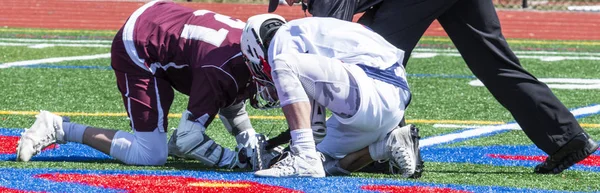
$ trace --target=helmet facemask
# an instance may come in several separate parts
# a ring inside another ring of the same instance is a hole
[[[259,69],[251,69],[250,71],[252,74],[252,81],[255,85],[255,90],[251,93],[250,102],[251,106],[257,109],[265,109],[276,108],[280,107],[278,98],[275,86],[270,76],[265,73],[263,68]],[[260,65],[256,64],[252,64],[244,55],[245,63],[250,67],[265,66],[269,66],[263,58]],[[270,66],[269,69],[270,72]]]
[[[252,80],[256,87],[255,92],[251,93],[250,102],[254,108],[261,109],[275,108],[279,107],[279,98],[278,100],[276,89],[271,76],[271,68],[267,61],[268,61],[268,57],[267,53],[269,44],[279,27],[285,23],[285,20],[280,16],[272,14],[265,14],[254,16],[248,19],[248,22],[242,34],[241,46],[244,59],[252,75]]]
[[[250,102],[251,106],[257,109],[265,109],[276,108],[280,107],[280,105],[276,90],[274,84],[271,82],[264,82],[260,81],[256,78],[254,81],[256,85],[256,90],[252,95],[250,99]]]

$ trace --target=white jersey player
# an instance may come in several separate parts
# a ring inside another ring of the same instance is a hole
[[[254,175],[264,177],[323,177],[326,173],[331,175],[344,174],[357,170],[375,160],[390,160],[392,165],[398,167],[404,177],[414,176],[418,151],[417,133],[409,127],[397,127],[404,115],[404,110],[411,98],[403,66],[399,65],[403,58],[404,53],[373,32],[362,25],[335,19],[311,17],[294,20],[288,23],[281,16],[273,14],[263,14],[250,17],[242,34],[241,44],[242,52],[259,88],[254,98],[258,98],[262,106],[273,107],[279,102],[288,123],[292,135],[291,153],[269,169],[257,171]],[[331,111],[332,115],[326,122],[326,135],[316,147],[313,135],[314,123],[319,121],[319,117],[311,117],[311,112],[320,111],[322,107]],[[323,154],[326,161],[322,164],[319,152]]]

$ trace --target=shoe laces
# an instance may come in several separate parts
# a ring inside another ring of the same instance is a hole
[[[411,158],[409,150],[405,147],[393,146],[391,149],[391,155],[393,159],[391,159],[389,163],[390,171],[393,175],[394,173],[393,167],[396,167],[400,169],[403,173],[402,175],[406,175],[406,174],[410,169],[410,167],[413,167],[411,163],[412,158]]]
[[[285,175],[287,175],[295,173],[295,166],[294,168],[295,160],[295,155],[291,154],[292,153],[287,152],[288,155],[285,155],[286,157],[273,165],[271,168],[271,169],[275,169],[284,174]]]
[[[26,140],[30,140],[32,143],[32,147],[36,154],[40,152],[41,152],[42,149],[54,143],[55,139],[54,133],[47,134],[42,136],[44,137],[37,139],[31,136],[36,134],[32,132],[30,132],[28,136],[27,131],[31,131],[29,130],[28,130],[24,132],[26,133],[22,133],[23,138]]]

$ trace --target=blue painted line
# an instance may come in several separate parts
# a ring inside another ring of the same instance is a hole
[[[417,181],[391,178],[381,178],[331,177],[318,179],[306,178],[281,179],[271,178],[254,178],[251,172],[196,171],[189,171],[185,170],[175,171],[135,170],[131,171],[111,170],[74,170],[52,169],[24,169],[0,168],[0,182],[0,186],[15,189],[29,191],[65,192],[122,192],[122,190],[110,189],[77,183],[57,182],[33,177],[38,174],[57,173],[93,174],[155,175],[166,175],[190,177],[211,180],[246,180],[266,184],[280,186],[307,192],[370,192],[361,190],[361,186],[368,185],[423,186],[475,192],[563,192],[535,189],[526,189],[496,186],[476,186],[456,184],[447,184],[425,183]],[[538,163],[533,161],[507,160],[488,157],[487,154],[515,155],[544,155],[544,153],[533,145],[523,146],[488,146],[466,147],[429,147],[421,150],[425,161],[460,163],[486,164],[498,166],[533,166]],[[45,151],[34,157],[33,161],[68,161],[72,162],[85,161],[98,161],[112,159],[108,155],[104,154],[85,145],[74,143],[61,144],[58,148]],[[594,172],[600,172],[600,167],[576,165],[570,169]],[[11,136],[18,135],[23,129],[0,129],[0,135]],[[15,159],[15,154],[0,154],[0,160],[11,161]],[[600,154],[596,151],[595,155]]]
[[[425,161],[455,163],[461,163],[484,164],[498,166],[513,166],[532,167],[540,163],[536,161],[518,160],[506,160],[498,158],[493,158],[486,155],[490,154],[494,154],[516,156],[546,156],[546,154],[534,145],[517,145],[513,146],[507,145],[495,145],[491,146],[480,146],[458,147],[446,147],[428,148],[422,149],[421,153]],[[571,170],[577,170],[593,172],[600,172],[600,167],[594,166],[588,166],[577,164],[569,168]],[[593,155],[600,155],[600,151],[596,151]]]
[[[104,160],[108,160],[113,158],[105,154],[86,145],[75,143],[70,142],[65,144],[58,144],[59,148],[45,150],[35,156],[30,160],[35,161],[81,161]],[[20,136],[24,129],[12,129],[0,128],[0,135],[5,136]],[[16,154],[0,154],[0,161],[12,161],[16,160]]]
[[[0,136],[20,136],[22,131],[23,133],[24,131],[24,129],[18,128],[0,128]]]
[[[0,186],[14,189],[26,191],[47,192],[107,192],[111,193],[124,192],[121,190],[109,189],[101,187],[95,186],[91,186],[79,183],[72,183],[64,182],[60,183],[52,181],[45,179],[33,177],[35,175],[62,172],[65,170],[53,169],[20,169],[0,168],[0,172],[3,174],[0,178]],[[73,171],[77,173],[77,170]]]
[[[365,185],[408,186],[419,186],[445,188],[456,190],[475,192],[564,192],[548,190],[505,187],[499,186],[479,186],[455,184],[444,184],[426,183],[412,180],[376,178],[342,177],[312,178],[259,178],[253,177],[251,172],[198,171],[178,170],[180,171],[162,171],[140,170],[123,171],[107,170],[72,170],[50,169],[22,169],[0,168],[0,173],[4,174],[0,178],[0,186],[21,190],[28,191],[69,192],[121,192],[124,190],[119,190],[99,187],[76,183],[57,182],[49,180],[34,178],[35,175],[51,173],[76,174],[103,175],[113,175],[117,174],[132,175],[154,175],[180,177],[192,177],[201,180],[229,180],[236,181],[240,180],[257,182],[263,184],[279,186],[307,192],[328,192],[332,193],[341,192],[373,192],[361,190],[361,187]],[[162,186],[171,190],[176,191],[176,187],[165,187],[169,184],[162,184]]]

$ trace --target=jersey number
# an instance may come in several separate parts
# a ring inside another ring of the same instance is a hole
[[[217,30],[209,28],[202,26],[189,24],[185,24],[182,32],[181,37],[188,39],[192,39],[202,41],[210,44],[216,47],[220,46],[227,36],[229,30],[221,28]],[[232,28],[242,29],[246,24],[240,20],[216,13],[206,10],[198,10],[194,12],[194,16],[202,16],[208,13],[214,13],[213,16],[215,20],[227,25]]]

